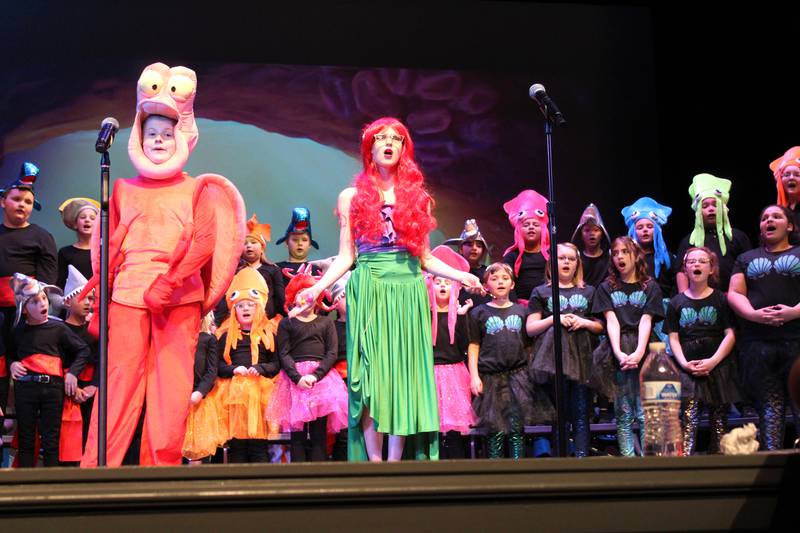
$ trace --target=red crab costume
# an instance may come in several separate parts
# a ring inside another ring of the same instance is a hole
[[[128,146],[129,157],[139,174],[136,178],[116,180],[110,201],[109,278],[110,295],[109,312],[107,465],[120,466],[133,437],[142,409],[146,404],[140,456],[141,465],[176,465],[181,463],[181,451],[193,382],[194,354],[201,316],[213,308],[233,278],[246,234],[244,201],[235,187],[225,177],[211,173],[192,178],[182,171],[199,137],[192,106],[196,92],[196,75],[191,69],[155,63],[145,68],[138,81],[136,114]],[[162,115],[174,121],[175,154],[158,165],[145,156],[142,146],[142,125],[149,115]],[[96,402],[81,466],[97,466],[98,415]],[[98,246],[93,247],[94,276],[84,292],[96,285],[99,277]],[[89,328],[97,334],[97,320]],[[95,242],[99,245],[99,233],[95,231]]]

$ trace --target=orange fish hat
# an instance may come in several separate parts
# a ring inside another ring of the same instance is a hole
[[[772,162],[769,166],[773,173],[776,185],[777,193],[777,204],[784,207],[788,207],[788,201],[782,183],[782,174],[785,168],[792,165],[800,167],[800,146],[795,146],[787,150],[784,155]]]
[[[251,359],[253,364],[258,363],[258,344],[263,344],[266,349],[272,352],[275,348],[274,337],[277,329],[275,322],[267,318],[265,309],[269,295],[269,289],[262,275],[255,269],[251,267],[244,267],[236,274],[226,294],[226,300],[231,313],[217,331],[218,339],[223,333],[227,333],[227,337],[223,355],[224,360],[230,365],[230,351],[243,337],[241,326],[238,322],[234,308],[237,303],[246,300],[254,301],[256,305],[254,318],[250,331]]]

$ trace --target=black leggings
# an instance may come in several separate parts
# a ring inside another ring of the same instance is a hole
[[[18,463],[20,467],[33,467],[38,454],[35,448],[37,422],[43,451],[44,466],[59,466],[59,445],[61,422],[64,397],[63,381],[57,380],[50,383],[28,382],[15,382],[14,386],[19,446],[18,455]]]
[[[308,461],[317,462],[327,460],[326,441],[327,417],[321,417],[310,422],[305,425],[306,431],[296,431],[291,432],[291,462],[304,462]],[[310,457],[307,451],[307,444],[310,440]]]

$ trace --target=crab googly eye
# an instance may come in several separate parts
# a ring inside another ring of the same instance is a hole
[[[235,301],[239,298],[240,294],[240,291],[233,291],[230,297],[231,301]]]
[[[193,80],[186,76],[182,75],[174,75],[169,80],[167,84],[170,93],[174,98],[183,99],[190,97],[195,89],[195,84]]]
[[[145,70],[139,79],[138,84],[139,91],[140,91],[147,96],[153,96],[159,93],[165,83],[162,77],[158,72],[151,70]]]
[[[544,217],[545,214],[543,210],[539,209],[535,209],[534,212],[535,215],[541,218]]]
[[[251,297],[258,298],[259,294],[258,290],[254,289],[249,289],[249,294]]]

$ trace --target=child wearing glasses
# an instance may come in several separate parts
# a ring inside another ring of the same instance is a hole
[[[693,247],[688,250],[684,257],[682,270],[688,281],[688,289],[672,298],[668,307],[665,324],[674,357],[682,369],[683,423],[683,445],[684,455],[694,454],[696,450],[696,435],[700,415],[704,407],[708,407],[711,431],[710,453],[718,453],[720,440],[726,429],[728,412],[732,403],[740,399],[735,378],[735,361],[731,355],[736,341],[729,308],[725,294],[721,290],[710,287],[710,283],[718,278],[719,272],[716,254],[704,247]]]

